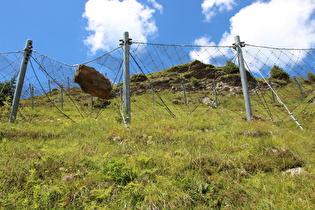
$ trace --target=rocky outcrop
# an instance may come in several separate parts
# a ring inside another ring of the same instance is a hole
[[[197,79],[214,79],[220,75],[213,65],[209,64],[205,64],[198,60],[195,60],[189,64],[189,71],[191,71],[193,76]]]
[[[141,94],[152,88],[157,91],[170,90],[174,92],[182,91],[185,85],[185,91],[214,90],[213,81],[216,81],[216,90],[218,94],[230,96],[242,94],[241,83],[241,78],[239,73],[226,73],[223,69],[223,67],[216,67],[210,64],[206,64],[198,60],[194,60],[194,61],[170,67],[164,70],[146,75],[142,73],[138,73],[131,76],[131,94]],[[259,83],[254,76],[253,76],[248,72],[246,72],[249,90],[254,90],[258,86],[264,85]],[[265,89],[269,89],[269,85],[265,85]],[[119,89],[115,92],[119,95]]]
[[[108,79],[103,75],[97,71],[92,67],[91,67],[84,65],[80,65],[76,72],[74,76],[74,82],[78,83],[83,91],[93,96],[98,97],[104,99],[109,99],[110,97],[110,92],[112,89],[112,87],[109,79]]]

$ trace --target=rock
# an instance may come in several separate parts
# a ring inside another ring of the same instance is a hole
[[[205,64],[198,60],[191,62],[188,67],[190,72],[191,70],[193,77],[194,77],[197,79],[202,79],[206,78],[210,79],[214,79],[217,75],[216,71],[214,66],[210,64]]]
[[[217,106],[216,102],[208,97],[207,95],[206,97],[204,97],[200,99],[202,103],[209,105],[209,107],[214,108],[218,107]]]
[[[74,82],[78,83],[83,91],[94,96],[104,99],[109,99],[110,97],[110,92],[112,89],[112,87],[109,79],[108,79],[103,75],[97,71],[92,67],[91,67],[84,65],[80,65],[76,72],[74,76]]]
[[[298,175],[306,173],[305,169],[301,167],[296,167],[298,168],[292,168],[285,171],[283,172],[285,173],[289,173],[293,176],[294,175]]]
[[[64,181],[70,181],[74,179],[76,177],[72,174],[67,174],[63,176],[62,179]]]
[[[226,85],[233,86],[239,86],[243,85],[241,83],[241,79],[239,74],[227,74],[222,76],[219,78],[219,82],[220,81],[226,84]]]
[[[270,154],[275,155],[284,154],[289,153],[287,154],[292,154],[292,152],[290,150],[278,147],[268,147],[270,148],[265,148],[266,151]]]
[[[231,91],[231,87],[229,86],[225,86],[219,91],[227,91],[227,92]]]
[[[315,97],[311,98],[308,102],[309,103],[315,103]]]
[[[232,88],[231,92],[235,94],[242,94],[242,88],[240,87],[235,87],[233,88]]]
[[[112,139],[114,141],[121,141],[121,140],[120,136],[113,136]]]

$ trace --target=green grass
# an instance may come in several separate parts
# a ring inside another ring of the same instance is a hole
[[[167,91],[159,93],[176,118],[172,117],[157,96],[154,106],[149,90],[146,94],[132,96],[132,122],[127,130],[123,124],[119,112],[119,102],[117,98],[111,100],[111,105],[104,109],[91,108],[87,105],[90,99],[88,95],[79,93],[71,99],[66,96],[63,111],[71,120],[59,112],[56,107],[60,107],[60,103],[56,102],[50,108],[51,103],[42,97],[36,99],[35,110],[30,109],[30,100],[22,100],[19,114],[14,124],[7,123],[3,112],[1,116],[0,133],[0,208],[7,209],[193,209],[315,209],[315,168],[315,143],[313,127],[314,123],[314,114],[310,108],[301,113],[301,118],[308,124],[303,132],[293,123],[281,122],[276,124],[264,119],[247,122],[241,118],[245,116],[244,109],[236,102],[243,97],[235,96],[228,98],[221,96],[219,109],[210,109],[207,105],[199,104],[198,99],[205,94],[199,92],[189,94],[187,99],[192,102],[186,106],[171,103],[174,98],[182,103],[183,99],[182,93],[174,93]],[[302,166],[305,172],[299,175],[291,175],[285,170]],[[54,101],[58,98],[58,92],[52,92],[50,98]],[[264,109],[257,107],[253,113],[260,113]],[[297,102],[293,100],[288,104],[293,106]],[[75,104],[70,100],[78,100]]]

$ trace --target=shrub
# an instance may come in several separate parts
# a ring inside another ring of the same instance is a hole
[[[235,74],[239,73],[239,68],[236,64],[231,61],[227,61],[226,63],[226,67],[225,65],[222,70],[223,70],[224,73],[229,74]]]
[[[191,77],[190,80],[191,85],[195,87],[198,87],[200,84],[199,80],[194,77]]]
[[[308,76],[308,80],[312,82],[315,82],[315,74],[310,72],[306,75]]]
[[[288,82],[290,79],[290,75],[281,68],[275,65],[274,65],[272,69],[270,71],[270,76],[272,79],[276,79],[283,80]]]
[[[148,80],[147,76],[145,74],[141,73],[137,73],[133,75],[132,75],[130,79],[131,82],[143,82]]]
[[[10,105],[11,103],[13,98],[15,86],[15,80],[13,79],[9,80],[11,81],[6,81],[2,83],[0,83],[0,106],[4,106],[7,101]]]

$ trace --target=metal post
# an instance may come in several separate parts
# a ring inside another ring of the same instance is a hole
[[[217,109],[218,105],[218,100],[216,86],[216,81],[214,80],[212,81],[213,85],[213,90],[214,100],[215,106]]]
[[[301,85],[296,76],[293,76],[293,78],[295,81],[298,87],[303,98],[307,98],[306,97],[301,86]]]
[[[52,81],[48,80],[48,91],[51,92],[51,82]]]
[[[33,111],[34,109],[34,88],[32,84],[29,84],[30,91],[31,97],[31,107]]]
[[[123,101],[123,88],[121,86],[119,90],[120,92],[119,91],[120,96],[120,100]]]
[[[126,115],[125,118],[126,123],[130,123],[131,121],[131,116],[130,97],[130,71],[129,52],[129,46],[131,43],[131,39],[129,38],[129,34],[128,32],[124,32],[123,47],[124,45],[124,71],[123,75],[124,79],[123,86],[123,104],[124,114]]]
[[[183,80],[182,81],[182,86],[183,92],[184,96],[183,94],[184,100],[185,105],[187,105],[187,98],[186,91],[186,87]]]
[[[70,87],[70,79],[71,78],[67,77],[67,82],[68,86],[67,88],[69,91]]]
[[[275,95],[273,91],[273,87],[272,82],[270,77],[269,79],[269,83],[271,88],[270,92],[271,90],[272,98],[272,99],[275,104]]]
[[[90,99],[90,109],[93,110],[94,105],[93,96],[91,94]]]
[[[245,105],[247,122],[252,120],[252,114],[250,98],[248,87],[247,79],[246,75],[246,71],[243,58],[242,49],[241,49],[244,45],[245,44],[240,41],[240,37],[239,36],[235,36],[235,45],[234,45],[237,52],[240,70],[241,81],[242,83],[242,87]]]
[[[63,104],[64,100],[63,99],[63,85],[61,85],[60,88],[60,98],[61,110],[63,110]]]
[[[24,50],[24,56],[21,65],[17,83],[16,88],[14,94],[13,100],[12,107],[9,120],[10,123],[13,123],[16,117],[18,109],[19,103],[23,85],[27,67],[28,62],[32,51],[31,52],[32,46],[32,40],[27,40],[26,43]]]
[[[150,82],[151,91],[152,95],[152,102],[154,106],[155,104],[155,94],[154,87],[152,82]]]

